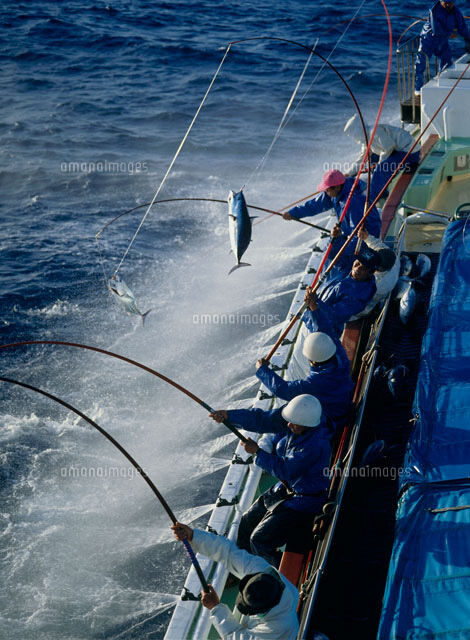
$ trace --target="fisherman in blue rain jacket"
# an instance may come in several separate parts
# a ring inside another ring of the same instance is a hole
[[[322,182],[318,185],[317,190],[323,193],[301,205],[295,207],[283,214],[284,219],[289,220],[313,216],[333,208],[339,220],[347,201],[355,179],[351,177],[347,179],[340,170],[330,170],[324,174]],[[361,180],[354,192],[344,218],[339,226],[345,236],[349,236],[365,213],[365,207],[366,197],[363,191],[365,184]],[[381,229],[381,217],[375,205],[367,218],[364,226],[371,235],[379,238]],[[351,242],[347,249],[347,253],[352,253],[354,249]]]
[[[278,548],[288,543],[292,550],[303,551],[308,543],[314,517],[321,509],[326,498],[329,481],[328,465],[331,452],[330,438],[331,434],[321,408],[320,402],[314,396],[303,394],[296,397],[283,407],[272,411],[253,410],[218,410],[210,416],[219,423],[227,419],[250,431],[260,433],[275,433],[275,453],[267,452],[251,439],[242,444],[248,453],[255,455],[255,464],[277,478],[279,482],[263,494],[241,518],[237,542],[239,547],[261,556],[274,566],[278,566],[282,555]]]
[[[350,364],[343,346],[337,338],[330,337],[327,333],[330,329],[329,323],[325,317],[321,316],[318,320],[322,326],[321,330],[309,334],[305,339],[303,344],[302,353],[310,361],[310,369],[307,377],[303,379],[290,381],[286,380],[270,369],[267,361],[263,359],[258,360],[256,375],[261,382],[276,396],[284,400],[288,401],[301,394],[311,394],[319,399],[323,409],[332,420],[335,431],[344,425],[351,405],[353,385],[350,375]]]
[[[424,74],[426,67],[426,61],[434,55],[439,58],[439,72],[450,66],[452,62],[452,54],[449,45],[448,40],[455,29],[465,39],[465,51],[470,53],[470,34],[464,18],[459,9],[454,6],[454,2],[439,1],[430,9],[428,21],[426,21],[420,35],[420,42],[415,65],[415,90],[418,95],[424,83]]]
[[[363,243],[357,256],[344,253],[314,293],[308,287],[305,296],[305,302],[310,310],[305,312],[303,319],[309,331],[323,330],[331,336],[339,339],[346,322],[365,308],[376,292],[374,273],[380,265],[380,259],[378,253]],[[338,235],[332,243],[332,255],[338,252],[342,244],[342,236]],[[342,233],[337,225],[332,232]]]

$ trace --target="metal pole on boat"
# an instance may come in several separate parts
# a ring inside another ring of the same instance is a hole
[[[14,384],[41,394],[46,397],[60,404],[80,417],[98,431],[106,438],[123,454],[145,481],[151,489],[163,507],[173,524],[178,524],[176,517],[166,501],[153,482],[144,470],[119,442],[104,429],[82,412],[63,400],[47,392],[29,384],[1,376],[0,381]],[[209,588],[206,580],[199,563],[188,540],[182,540],[184,545],[202,585],[203,591],[208,592]]]
[[[432,215],[450,220],[451,215],[444,213],[446,212],[432,210],[430,209],[421,208],[406,204],[406,203],[402,202],[400,206],[415,211]]]
[[[24,341],[0,345],[0,349],[11,348],[27,345],[41,344],[58,345],[84,349],[94,351],[112,357],[119,359],[142,369],[166,382],[188,396],[200,405],[210,413],[216,412],[212,407],[184,387],[168,377],[145,365],[126,357],[100,348],[82,344],[62,341],[48,340],[39,340],[37,341]],[[223,424],[235,435],[243,442],[247,442],[247,438],[232,424],[227,420],[223,420]]]

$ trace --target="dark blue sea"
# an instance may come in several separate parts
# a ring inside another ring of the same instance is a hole
[[[226,199],[230,190],[243,188],[248,203],[277,210],[312,192],[329,162],[353,158],[359,149],[342,131],[355,106],[338,77],[313,56],[278,138],[267,153],[307,59],[308,51],[290,42],[252,38],[267,36],[312,46],[336,65],[354,92],[367,120],[374,122],[385,77],[387,49],[386,23],[381,2],[234,1],[178,0],[171,2],[4,1],[0,10],[1,45],[0,182],[0,314],[1,344],[40,340],[59,340],[92,345],[128,356],[171,377],[216,408],[247,406],[257,387],[253,365],[275,339],[316,235],[310,229],[259,213],[245,260],[253,265],[226,276],[235,259],[229,253],[227,205],[202,201],[170,202],[152,208],[118,271],[135,295],[140,311],[151,309],[144,327],[138,315],[128,316],[107,287],[147,208],[124,215],[94,238],[104,225],[124,211],[152,201],[231,41],[253,39],[233,45],[158,197]],[[189,564],[184,553],[170,535],[167,516],[147,486],[117,450],[79,416],[35,392],[0,381],[0,638],[19,640],[80,640],[92,638],[162,638]],[[100,354],[64,346],[28,345],[1,350],[2,376],[33,385],[65,400],[112,433],[150,475],[180,520],[202,523],[216,497],[235,445],[232,435],[210,421],[203,409],[181,393],[139,369]],[[411,21],[410,15],[425,16],[426,4],[388,0],[395,39]],[[397,85],[394,64],[382,120],[397,124]]]

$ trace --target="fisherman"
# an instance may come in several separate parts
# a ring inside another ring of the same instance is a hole
[[[325,173],[322,180],[317,189],[321,194],[301,205],[294,207],[282,215],[285,220],[298,219],[315,215],[334,208],[339,220],[347,201],[355,178],[347,178],[340,170],[330,170]],[[366,197],[363,192],[365,186],[364,182],[359,181],[351,199],[345,216],[339,227],[346,237],[351,233],[363,216],[365,212]],[[374,205],[365,222],[365,226],[371,235],[379,237],[381,228],[381,221],[379,212]],[[348,248],[347,252],[352,253],[354,247]]]
[[[296,610],[299,597],[298,591],[293,584],[262,558],[239,548],[234,543],[223,536],[192,528],[185,524],[177,523],[171,527],[177,540],[188,539],[192,544],[194,550],[218,562],[223,563],[229,572],[240,579],[234,614],[227,605],[221,603],[213,587],[209,584],[209,592],[201,592],[201,604],[210,610],[210,620],[222,639],[230,640],[296,640],[299,626]]]
[[[442,0],[435,3],[429,11],[429,16],[423,27],[421,32],[418,52],[416,57],[415,70],[415,94],[420,96],[420,91],[424,83],[424,75],[427,60],[434,55],[439,58],[439,72],[452,65],[452,55],[448,41],[449,37],[455,37],[452,32],[456,29],[465,41],[465,51],[470,53],[470,34],[461,11],[456,7],[454,2],[449,2]]]
[[[302,353],[310,361],[310,370],[308,376],[302,380],[286,381],[271,369],[267,361],[263,359],[258,360],[256,367],[256,376],[273,394],[282,399],[288,401],[301,394],[311,394],[319,399],[324,411],[332,420],[335,431],[344,425],[351,405],[353,385],[350,375],[350,364],[343,346],[337,338],[333,339],[323,331],[316,331],[305,338],[303,345]]]
[[[320,510],[326,499],[326,491],[329,483],[328,468],[331,451],[331,431],[318,399],[311,395],[303,394],[297,396],[281,408],[270,411],[263,411],[259,409],[243,410],[218,410],[210,416],[219,423],[227,419],[255,433],[276,433],[274,441],[275,453],[269,453],[251,439],[242,444],[247,453],[255,456],[255,464],[278,479],[278,483],[261,495],[248,511],[243,514],[239,526],[237,542],[238,546],[261,556],[274,566],[278,567],[282,555],[278,548],[287,543],[294,550],[301,552],[307,547],[314,517]]]
[[[312,332],[320,330],[326,331],[329,335],[339,339],[345,324],[351,318],[364,310],[377,291],[374,275],[375,270],[380,267],[380,259],[378,253],[363,243],[358,254],[354,256],[344,253],[314,293],[308,287],[304,299],[309,309],[304,314],[303,319],[308,329]],[[340,236],[341,230],[338,225],[333,229],[337,242],[333,242],[333,253],[338,251],[342,244]]]
[[[411,134],[402,128],[386,124],[379,124],[376,129],[370,150],[378,157],[378,162],[371,177],[370,192],[370,197],[373,202],[413,145],[415,141]],[[358,158],[353,163],[346,175],[351,176],[356,174],[359,168],[366,149],[362,125],[356,113],[347,122],[344,129],[345,133],[362,145]],[[414,171],[419,161],[420,152],[418,148],[410,154],[402,168],[407,172]],[[387,197],[389,190],[385,190],[383,197]]]
[[[376,286],[376,292],[373,297],[364,309],[351,318],[356,319],[368,315],[376,305],[388,295],[394,288],[398,280],[400,271],[400,261],[395,252],[379,239],[372,236],[365,229],[361,229],[358,233],[359,238],[366,243],[369,248],[377,252],[380,261],[379,265],[374,273],[374,277]]]

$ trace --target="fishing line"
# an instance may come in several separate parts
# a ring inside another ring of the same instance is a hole
[[[363,0],[362,4],[358,7],[355,14],[349,21],[344,21],[347,23],[345,28],[336,42],[333,48],[326,59],[329,60],[336,49],[343,39],[352,23],[356,18],[367,0]],[[286,125],[287,125],[295,114],[298,108],[308,94],[320,75],[324,68],[326,63],[324,62],[320,68],[309,86],[306,91],[297,104]],[[367,143],[367,137],[366,139],[366,145]]]
[[[313,50],[309,54],[309,55],[292,94],[276,131],[272,140],[267,150],[240,190],[244,190],[247,185],[258,171],[260,172],[272,150],[283,128],[283,126],[293,102],[307,70],[313,55]],[[314,50],[318,43],[318,37],[313,47]]]
[[[47,392],[29,384],[1,376],[0,381],[17,385],[36,392],[60,404],[74,413],[79,416],[105,437],[123,454],[145,481],[161,504],[174,525],[178,522],[173,512],[164,498],[146,472],[119,442],[104,429],[82,412],[63,400]],[[188,554],[201,583],[204,592],[208,592],[209,590],[207,582],[198,561],[188,540],[184,539],[182,541]]]
[[[169,202],[191,200],[198,200],[228,204],[226,200],[203,198],[173,198],[171,199],[159,200],[154,202],[153,205],[150,203],[145,203],[131,208],[123,212],[104,225],[101,229],[95,236],[95,240],[97,240],[104,230],[120,218],[140,208],[148,206],[152,206],[157,204]],[[319,194],[321,192],[317,191],[281,208],[278,213],[280,213],[302,202]],[[256,223],[253,224],[255,225],[271,217],[274,213],[272,213]],[[251,204],[246,206],[251,207]]]
[[[114,272],[113,277],[116,276],[137,236],[147,217],[153,204],[156,200],[167,179],[170,172],[181,150],[184,145],[189,134],[205,102],[220,71],[231,48],[231,43],[229,43],[226,49],[222,59],[196,112],[178,148],[150,204],[123,255],[119,264]]]
[[[94,351],[108,356],[116,358],[140,368],[157,377],[179,390],[196,402],[210,413],[216,412],[213,408],[184,387],[168,377],[145,365],[126,357],[100,348],[82,344],[63,341],[47,340],[30,341],[30,340],[0,345],[0,349],[27,345],[42,344],[66,346]],[[247,442],[247,440],[239,430],[231,424],[228,420],[223,420],[223,424],[235,435],[243,442]]]
[[[104,260],[99,243],[99,237],[106,228],[122,217],[136,210],[150,205],[150,203],[146,203],[134,207],[123,212],[105,224],[95,236],[95,241],[97,245],[104,277],[104,283],[108,289],[108,284],[104,267]],[[281,212],[301,202],[318,194],[318,191],[280,209],[280,211],[276,211],[252,205],[246,205],[250,208],[269,213],[270,214],[253,223],[252,226],[256,226],[275,215],[282,216]],[[173,198],[155,201],[151,206],[163,203],[186,201],[199,201],[220,203],[227,204],[226,200],[207,198],[201,198],[196,197],[192,198]],[[327,228],[299,219],[292,219],[298,222],[329,234],[330,232]],[[209,249],[202,254],[203,256],[212,251],[212,249]]]
[[[402,39],[407,32],[421,21],[423,21],[423,19],[418,19],[420,20],[416,20],[407,27],[402,33],[397,40],[396,44],[397,48],[400,44]],[[418,35],[418,34],[408,40],[407,42],[419,36]]]

